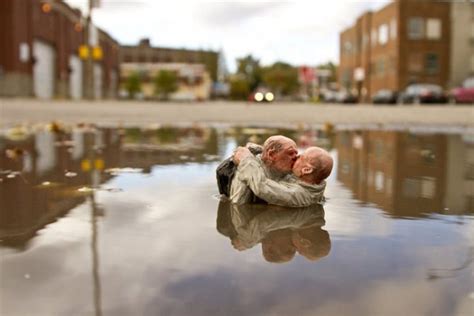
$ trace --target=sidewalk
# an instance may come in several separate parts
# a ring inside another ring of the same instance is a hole
[[[42,101],[26,99],[0,99],[0,124],[4,126],[27,122],[35,123],[56,120],[68,123],[75,123],[84,122],[105,125],[119,124],[128,125],[159,124],[185,124],[202,123],[244,125],[292,125],[307,124],[314,125],[330,123],[337,125],[355,124],[360,125],[380,124],[397,125],[439,125],[461,127],[474,127],[474,106],[437,105],[433,106],[424,105],[416,106],[411,105],[399,106],[347,105],[326,105],[295,103],[282,103],[262,104],[238,102],[164,103],[124,101]]]

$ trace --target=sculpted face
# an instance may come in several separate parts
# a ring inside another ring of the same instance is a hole
[[[294,141],[288,139],[284,141],[282,150],[278,152],[273,154],[273,162],[274,160],[273,168],[279,171],[284,173],[288,173],[292,172],[293,166],[297,158],[298,154],[296,144]]]
[[[305,154],[304,153],[300,155],[299,155],[293,166],[292,171],[293,172],[295,176],[300,177],[303,175],[303,168],[307,167],[307,158]]]
[[[302,179],[304,178],[310,180],[306,182],[313,182],[318,183],[328,177],[332,169],[333,161],[331,157],[327,151],[318,147],[308,147],[304,153],[299,156],[293,167],[293,173],[298,177]]]
[[[310,150],[306,150],[303,154],[299,155],[295,162],[293,166],[293,174],[299,178],[300,178],[306,174],[310,173],[313,171],[313,167],[311,166],[310,159],[312,159],[315,154],[315,153]]]

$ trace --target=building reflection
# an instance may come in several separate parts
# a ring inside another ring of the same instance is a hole
[[[86,195],[78,189],[84,187],[92,187],[91,171],[97,169],[101,172],[106,168],[117,165],[121,144],[120,137],[114,129],[98,129],[90,127],[78,127],[69,132],[54,125],[33,133],[29,133],[20,129],[11,130],[0,137],[0,171],[0,236],[2,240],[2,244],[21,248],[40,228],[64,215],[71,209],[85,201]],[[104,174],[101,180],[102,184],[112,176]]]
[[[323,207],[319,205],[303,208],[285,208],[271,205],[255,204],[235,205],[226,200],[220,200],[217,213],[217,231],[229,238],[234,249],[243,252],[261,243],[262,255],[266,261],[274,263],[282,263],[291,261],[297,253],[311,261],[316,261],[328,255],[331,247],[329,233],[322,228],[325,224]]]
[[[97,191],[114,189],[105,189],[102,185],[121,172],[110,172],[127,168],[137,168],[146,173],[151,171],[152,166],[159,164],[181,163],[191,161],[202,162],[217,154],[217,134],[215,130],[196,127],[184,129],[172,128],[161,128],[142,130],[133,129],[99,128],[82,124],[73,128],[68,128],[53,123],[34,131],[23,128],[13,128],[0,134],[0,245],[24,250],[37,231],[66,214],[76,206],[84,204],[90,207],[91,235],[90,239],[91,259],[91,272],[93,288],[92,297],[95,315],[102,315],[102,289],[100,273],[99,220],[107,214],[104,206],[97,200]]]
[[[103,216],[104,212],[94,199],[94,191],[101,189],[102,185],[119,173],[109,171],[127,168],[136,168],[145,173],[149,173],[154,165],[189,162],[203,162],[217,159],[218,144],[216,131],[208,128],[193,127],[184,129],[174,128],[158,128],[145,130],[106,128],[82,125],[71,128],[65,128],[54,123],[32,132],[24,128],[13,128],[0,135],[0,239],[2,245],[20,249],[25,247],[27,243],[39,229],[65,215],[73,208],[85,202],[90,197],[95,216]]]
[[[336,136],[336,145],[338,156],[337,179],[352,190],[354,197],[364,202],[374,203],[394,216],[421,216],[430,212],[453,214],[473,213],[474,189],[474,143],[469,136],[463,135],[430,134],[393,131],[366,130],[368,131],[339,131]]]

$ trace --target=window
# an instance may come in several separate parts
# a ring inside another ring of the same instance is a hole
[[[380,171],[376,171],[375,174],[375,187],[376,191],[381,192],[384,190],[384,173]]]
[[[371,42],[372,46],[375,46],[377,39],[377,30],[375,29],[373,29],[371,35]]]
[[[362,47],[365,49],[366,48],[369,41],[369,37],[365,32],[362,36]]]
[[[378,41],[380,45],[385,45],[388,41],[388,26],[385,24],[383,24],[379,26],[378,33]]]
[[[350,54],[352,51],[352,45],[350,41],[345,41],[344,44],[344,50],[346,54]]]
[[[417,73],[422,71],[423,70],[422,57],[421,53],[415,53],[417,52],[413,53],[410,53],[408,60],[408,71],[412,73]]]
[[[375,75],[376,73],[376,64],[375,62],[371,62],[370,65],[370,73],[371,75]]]
[[[350,167],[349,162],[348,164],[345,160],[341,165],[341,173],[346,174],[348,174],[350,171]]]
[[[376,159],[379,161],[384,158],[384,143],[382,140],[378,139],[374,141],[373,146],[373,151]]]
[[[420,179],[410,178],[405,178],[403,181],[402,188],[403,196],[407,197],[408,198],[415,198],[419,196],[420,194],[421,188],[421,184],[419,180]]]
[[[434,74],[438,73],[439,69],[438,55],[434,53],[427,53],[425,57],[425,70],[427,74]]]
[[[428,199],[432,199],[435,197],[436,189],[436,179],[432,177],[422,177],[421,180],[421,190],[420,194],[422,198]]]
[[[389,72],[391,73],[395,71],[396,67],[396,61],[395,57],[391,56],[388,56],[387,60],[387,64],[386,66],[387,72]]]
[[[397,35],[397,22],[395,18],[393,18],[390,23],[390,38],[393,39],[391,40],[396,39]]]
[[[378,60],[377,65],[377,74],[383,76],[385,73],[385,60],[382,58]]]
[[[408,19],[408,38],[413,40],[418,39],[422,39],[424,36],[424,27],[423,18],[419,17],[412,17]]]
[[[344,86],[350,86],[351,82],[351,69],[345,68],[342,74],[342,81]]]
[[[436,40],[441,38],[441,19],[430,18],[428,20],[427,18],[426,29],[426,37],[429,39]]]

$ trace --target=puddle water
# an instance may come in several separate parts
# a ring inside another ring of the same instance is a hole
[[[468,314],[474,303],[472,264],[474,256],[474,138],[472,134],[370,130],[327,131],[306,129],[214,128],[196,126],[185,128],[104,128],[82,125],[77,127],[15,129],[4,131],[0,137],[0,314],[5,315],[291,315],[459,315]],[[294,210],[258,205],[236,207],[217,199],[215,168],[238,145],[251,141],[260,143],[271,134],[284,134],[296,140],[299,146],[318,145],[327,148],[336,160],[326,191],[327,202],[324,206]]]

